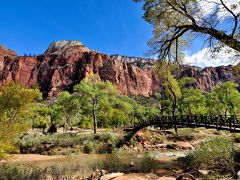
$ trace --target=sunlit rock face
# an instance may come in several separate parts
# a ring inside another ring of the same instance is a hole
[[[15,57],[17,56],[16,52],[11,50],[7,48],[2,45],[0,45],[0,72],[2,72],[4,61],[4,59],[8,57],[11,58]]]
[[[107,80],[113,83],[119,90],[121,94],[128,95],[135,95],[150,96],[161,89],[161,84],[159,79],[152,67],[155,60],[150,59],[138,58],[116,55],[110,57],[110,56],[91,50],[83,45],[80,41],[57,41],[50,45],[43,55],[33,57],[21,56],[17,56],[15,52],[1,46],[0,47],[0,86],[8,82],[17,81],[23,85],[29,87],[38,85],[43,93],[44,97],[49,98],[58,96],[62,91],[67,90],[72,91],[74,85],[78,84],[81,80],[91,73],[97,74],[101,80]],[[228,80],[232,80],[237,82],[236,77],[231,66],[219,66],[221,67],[200,69],[195,67],[186,67],[179,77],[188,76],[194,77],[198,80],[195,86],[205,90],[212,90],[216,85]]]
[[[196,79],[196,83],[195,86],[205,91],[209,91],[211,90],[218,85],[223,83],[224,82],[229,81],[233,81],[239,84],[240,84],[240,83],[237,79],[237,75],[235,73],[233,69],[233,66],[229,65],[230,66],[209,67],[203,68],[204,69],[188,66],[190,67],[186,67],[182,72],[180,76],[182,77],[186,76],[190,77],[194,77]]]
[[[146,66],[141,68],[139,68],[131,64],[114,60],[110,56],[91,50],[86,47],[79,41],[59,41],[51,44],[43,55],[34,57],[23,57],[17,56],[4,58],[3,66],[3,70],[1,73],[2,78],[0,80],[1,85],[8,82],[17,81],[26,86],[31,86],[38,85],[43,93],[45,97],[52,97],[57,96],[64,90],[72,90],[73,86],[80,82],[87,74],[92,73],[96,74],[103,80],[109,80],[117,87],[122,94],[129,95],[137,95],[150,96],[159,89],[160,85],[159,80],[151,68]]]
[[[125,56],[117,54],[109,56],[114,60],[117,60],[118,61],[127,63],[132,64],[136,66],[141,67],[145,65],[152,65],[158,60],[149,58],[133,57]]]
[[[80,41],[74,40],[75,41],[67,40],[61,40],[63,41],[58,41],[51,43],[47,50],[45,52],[46,55],[58,55],[63,53],[68,49],[72,47],[77,47],[75,46],[81,47],[82,50],[85,51],[89,52],[91,50],[89,49],[83,45]]]

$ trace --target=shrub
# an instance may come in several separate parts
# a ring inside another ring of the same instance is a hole
[[[78,134],[65,133],[63,134],[39,135],[27,136],[24,137],[17,142],[18,145],[21,153],[38,153],[42,154],[47,153],[43,151],[48,151],[48,154],[49,153],[55,149],[53,148],[70,148],[82,146],[83,147],[81,147],[84,152],[85,153],[89,153],[93,152],[98,153],[111,153],[115,148],[116,144],[119,140],[118,136],[113,133],[100,133],[96,135],[90,134],[84,134],[86,133]]]
[[[87,153],[92,153],[95,148],[93,147],[95,146],[93,141],[85,140],[83,143],[83,152],[89,154]]]
[[[225,138],[221,137],[217,137],[211,139],[207,141],[201,142],[195,151],[187,156],[185,159],[185,164],[187,168],[190,168],[205,169],[219,173],[220,173],[229,174],[227,173],[233,174],[235,173],[234,166],[234,160],[235,150],[236,150],[233,143],[229,140]]]
[[[168,149],[177,149],[177,144],[167,144],[166,147]]]
[[[46,177],[45,169],[43,170],[37,167],[29,165],[23,164],[1,164],[0,167],[0,180],[24,180],[41,179],[45,179]]]
[[[105,169],[110,172],[122,172],[126,173],[133,172],[141,172],[145,173],[152,172],[157,169],[158,169],[160,164],[159,161],[158,161],[153,158],[147,153],[143,155],[138,155],[130,153],[127,153],[123,151],[118,151],[120,152],[115,152],[106,156],[105,160],[98,166],[101,166],[101,169]]]

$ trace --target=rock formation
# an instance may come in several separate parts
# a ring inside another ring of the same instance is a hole
[[[4,58],[7,57],[13,58],[17,56],[16,52],[13,51],[4,47],[5,46],[0,45],[0,73],[1,75],[4,65],[3,67]]]
[[[44,97],[51,97],[59,95],[64,90],[72,91],[73,86],[81,81],[88,73],[95,73],[103,80],[108,80],[116,86],[122,94],[131,95],[136,95],[151,96],[156,91],[160,89],[160,82],[151,65],[156,60],[150,59],[136,58],[117,55],[110,56],[91,50],[86,47],[79,41],[57,41],[59,42],[52,43],[43,55],[34,57],[21,56],[17,56],[15,52],[0,46],[0,86],[11,81],[17,81],[26,86],[30,87],[36,85],[38,85],[43,93]],[[215,68],[210,67],[208,68],[202,69],[191,67],[186,67],[180,76],[191,76],[196,78],[197,80],[196,86],[204,90],[211,90],[216,85],[225,81],[230,80],[237,81],[233,71],[232,66],[223,66]]]
[[[180,76],[182,77],[186,76],[190,77],[194,77],[196,79],[196,83],[195,86],[205,91],[209,91],[213,89],[216,86],[224,82],[229,81],[233,81],[238,83],[239,84],[240,84],[239,79],[238,81],[237,76],[234,71],[232,65],[228,65],[230,66],[209,67],[207,67],[203,69],[189,66],[190,67],[185,67]]]
[[[26,86],[31,86],[38,85],[46,98],[59,95],[62,90],[72,90],[73,86],[81,81],[87,74],[92,73],[99,75],[100,79],[111,81],[119,90],[123,94],[150,96],[160,87],[157,77],[153,72],[152,68],[148,67],[139,68],[131,64],[113,60],[110,56],[94,51],[92,51],[87,48],[79,41],[60,41],[51,44],[47,50],[43,55],[35,57],[13,57],[6,54],[2,61],[3,65],[3,69],[1,73],[0,85],[13,81],[17,81]]]
[[[116,54],[114,55],[109,56],[114,60],[117,60],[118,61],[127,63],[132,64],[138,67],[141,67],[145,65],[152,65],[158,60],[149,58],[134,57],[124,56]]]

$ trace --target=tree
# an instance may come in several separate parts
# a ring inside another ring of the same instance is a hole
[[[213,92],[209,92],[205,95],[206,103],[207,113],[211,115],[221,115],[222,113],[221,107],[223,105],[219,103],[217,94],[215,93],[217,92],[211,91]]]
[[[43,104],[39,104],[34,111],[35,117],[33,119],[32,127],[35,128],[42,128],[42,133],[45,133],[45,130],[49,125],[51,121],[50,112],[50,108]]]
[[[57,125],[59,125],[61,123],[63,111],[63,107],[57,104],[57,102],[54,102],[54,104],[39,103],[37,107],[36,107],[34,111],[35,115],[35,118],[33,118],[32,128],[41,128],[43,129],[43,133],[45,133],[45,129],[48,127],[49,127],[47,132],[52,133],[57,132]]]
[[[92,74],[90,75],[89,75],[77,85],[74,88],[75,95],[78,96],[80,101],[82,110],[87,114],[87,113],[91,113],[92,120],[93,120],[94,128],[94,132],[96,135],[97,131],[97,124],[98,112],[100,111],[107,106],[110,106],[110,103],[113,98],[118,95],[118,92],[116,88],[108,81],[100,81],[97,77],[97,76]]]
[[[191,116],[193,115],[197,115],[206,114],[205,101],[205,97],[200,89],[188,88],[184,88],[182,91],[182,101],[185,106],[186,111],[186,115],[187,114]]]
[[[133,110],[134,111],[132,102],[130,98],[126,96],[116,95],[115,95],[110,98],[110,101],[107,101],[107,103],[103,104],[98,114],[98,124],[102,126],[103,127],[109,127],[116,128],[120,126],[130,124],[132,119],[131,115],[133,114]]]
[[[159,76],[162,82],[162,88],[161,97],[163,97],[162,102],[165,102],[163,103],[171,108],[171,112],[172,118],[176,121],[176,116],[177,104],[179,100],[179,99],[182,95],[181,92],[180,87],[177,80],[174,77],[171,72],[171,66],[170,64],[165,62],[164,60],[156,65],[155,69]],[[175,124],[175,131],[178,137],[178,132],[176,123]],[[162,106],[161,107],[162,109]]]
[[[237,91],[238,84],[235,83],[231,81],[226,81],[228,82],[225,82],[219,86],[215,88],[214,92],[216,93],[217,99],[218,109],[221,109],[225,116],[226,115],[237,115],[235,114],[239,113],[240,105],[240,94],[238,90]]]
[[[80,109],[79,101],[72,95],[68,92],[67,93],[66,91],[61,93],[61,96],[59,96],[56,103],[61,109],[61,113],[63,121],[65,131],[69,129],[69,127],[72,128],[72,121],[75,116],[78,116]],[[55,110],[57,110],[56,108]]]
[[[177,108],[177,103],[179,99],[181,96],[181,92],[180,87],[178,82],[174,77],[171,72],[171,65],[163,61],[156,65],[155,69],[157,72],[159,77],[162,82],[162,88],[163,88],[161,93],[162,97],[168,100],[170,100],[170,102],[164,102],[171,107],[171,114],[174,118],[175,117]]]
[[[202,0],[133,0],[136,1],[144,1],[144,5],[143,8],[145,12],[144,17],[145,20],[154,26],[154,37],[149,42],[155,53],[160,53],[160,59],[163,60],[167,58],[172,59],[177,59],[177,57],[172,54],[173,50],[176,55],[179,47],[194,39],[200,34],[208,37],[209,44],[210,48],[218,42],[221,46],[223,44],[239,52],[240,50],[239,19],[240,15],[239,11],[240,3],[233,3],[233,1],[221,0],[212,0],[208,1]],[[227,24],[224,26],[220,26],[220,24]]]
[[[14,143],[14,139],[20,135],[23,132],[28,129],[31,123],[33,116],[34,108],[36,104],[35,101],[41,98],[41,92],[37,89],[31,89],[23,87],[17,83],[11,83],[3,86],[1,90],[0,97],[0,160],[7,157],[7,153],[11,152],[11,151],[15,150]]]
[[[207,112],[205,105],[205,97],[200,89],[195,88],[194,85],[196,81],[196,79],[191,77],[182,77],[179,82],[181,90],[181,94],[182,94],[181,98],[179,100],[179,111],[182,116],[183,113],[191,116],[193,115],[197,115],[204,114]]]

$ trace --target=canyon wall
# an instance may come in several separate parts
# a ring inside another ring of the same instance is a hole
[[[11,81],[17,81],[22,84],[29,87],[38,85],[43,93],[43,97],[52,97],[57,96],[64,90],[72,91],[73,86],[80,82],[87,74],[92,73],[96,74],[103,80],[108,80],[116,86],[122,94],[129,95],[136,95],[151,96],[155,92],[161,88],[161,84],[151,65],[155,62],[151,59],[137,58],[117,55],[109,56],[96,51],[91,50],[78,41],[59,41],[51,44],[43,55],[30,57],[28,56],[19,56],[13,51],[0,46],[0,86]],[[211,90],[218,84],[230,80],[237,82],[232,66],[222,66],[214,68],[212,67],[201,69],[189,66],[184,68],[184,69],[180,76],[188,76],[197,78],[196,86],[204,90]]]

